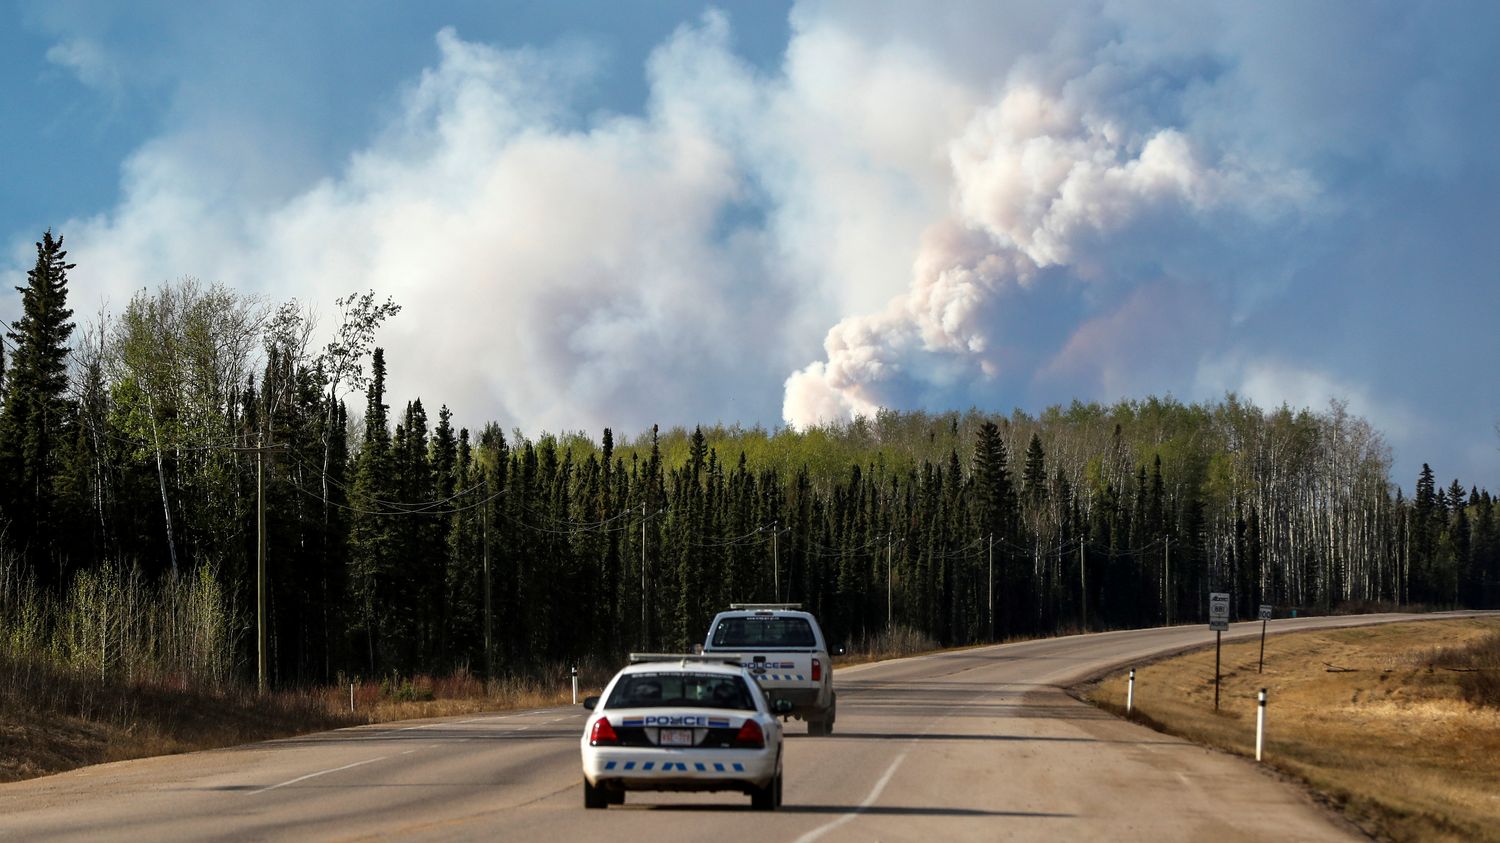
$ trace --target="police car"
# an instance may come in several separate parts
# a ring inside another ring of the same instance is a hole
[[[591,711],[581,738],[584,808],[597,809],[624,802],[626,791],[738,791],[750,795],[753,809],[774,810],[781,804],[783,729],[777,715],[789,712],[790,703],[773,704],[735,655],[631,654],[631,664],[615,675],[601,697],[587,697],[582,705]]]

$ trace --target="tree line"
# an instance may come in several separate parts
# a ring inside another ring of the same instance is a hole
[[[1351,605],[1493,606],[1500,602],[1500,555],[1491,493],[1423,470],[1410,500],[1390,478],[1390,452],[1377,431],[1336,401],[1325,410],[1257,407],[1232,394],[1205,405],[1153,398],[1107,405],[1079,402],[1030,414],[889,412],[805,431],[720,426],[648,431],[630,439],[571,432],[530,436],[489,422],[473,434],[418,399],[393,403],[376,330],[400,308],[367,292],[339,299],[330,342],[314,348],[314,322],[296,301],[272,307],[236,291],[187,279],[136,294],[122,312],[79,330],[67,303],[67,254],[50,230],[43,237],[0,354],[0,540],[44,592],[59,593],[103,568],[171,581],[210,578],[239,674],[254,675],[257,553],[266,548],[269,675],[278,685],[324,682],[338,675],[471,669],[492,674],[534,672],[564,661],[614,659],[630,649],[681,649],[702,636],[713,613],[731,602],[802,602],[820,615],[832,641],[858,642],[889,628],[908,628],[948,646],[1020,636],[1206,620],[1208,592],[1230,591],[1236,617],[1253,617],[1258,603],[1323,612]]]

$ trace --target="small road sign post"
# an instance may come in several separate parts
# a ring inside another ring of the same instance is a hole
[[[1209,609],[1210,629],[1216,632],[1215,691],[1215,710],[1219,710],[1220,698],[1220,681],[1222,632],[1228,630],[1230,599],[1230,594],[1214,592],[1209,594]]]
[[[1258,673],[1263,673],[1265,639],[1268,620],[1271,618],[1273,608],[1271,604],[1261,604],[1259,608],[1259,617],[1262,621],[1262,635],[1261,640]]]

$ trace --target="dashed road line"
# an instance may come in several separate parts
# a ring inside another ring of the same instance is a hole
[[[345,770],[386,759],[391,756],[382,756],[375,758],[363,760],[339,767],[312,773],[250,792],[249,795],[256,795],[310,779],[328,774]]]

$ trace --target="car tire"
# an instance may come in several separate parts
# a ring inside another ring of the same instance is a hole
[[[583,784],[584,804],[585,809],[605,809],[609,803],[609,794],[604,788],[594,786],[585,779]]]
[[[752,790],[751,795],[751,805],[753,810],[760,811],[772,811],[777,809],[781,804],[782,774],[779,770],[773,780],[763,787]]]
[[[611,789],[606,791],[608,804],[613,805],[621,805],[625,803],[626,793],[624,789]]]
[[[808,719],[808,736],[823,736],[828,734],[828,728],[827,721],[822,719]]]

